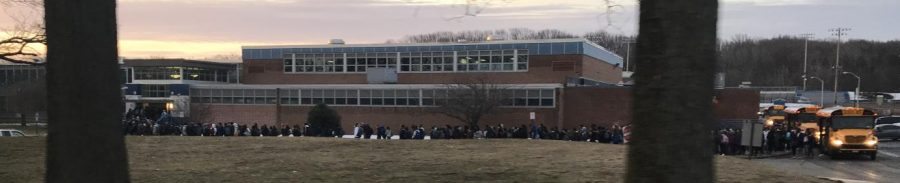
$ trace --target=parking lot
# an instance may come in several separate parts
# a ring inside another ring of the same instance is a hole
[[[878,157],[874,162],[864,155],[855,156],[851,155],[839,157],[833,159],[825,155],[812,159],[796,159],[789,157],[784,157],[756,160],[772,166],[783,171],[799,174],[804,174],[818,177],[844,181],[845,182],[893,182],[900,179],[900,141],[884,140],[879,142]]]

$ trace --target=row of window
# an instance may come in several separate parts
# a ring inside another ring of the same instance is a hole
[[[242,50],[242,55],[244,59],[279,59],[283,54],[296,53],[349,53],[408,52],[463,51],[480,50],[520,50],[524,49],[531,50],[533,55],[553,55],[576,54],[595,54],[587,52],[596,52],[611,56],[616,56],[602,48],[590,45],[586,42],[576,41],[571,42],[547,43],[520,43],[498,44],[477,44],[455,45],[427,45],[393,46],[389,44],[370,47],[353,47],[331,46],[315,48],[248,48]],[[596,57],[599,58],[611,58],[609,57]]]
[[[345,72],[366,72],[366,68],[376,67],[387,68],[396,68],[399,62],[399,72],[454,72],[513,71],[519,70],[524,71],[528,69],[528,50],[495,50],[489,51],[429,52],[409,52],[355,53],[329,53],[307,54],[284,54],[284,73],[322,73]]]
[[[131,72],[135,75],[133,79],[140,80],[188,80],[205,81],[228,82],[235,79],[229,79],[230,77],[234,78],[237,76],[229,76],[236,74],[225,69],[212,69],[193,67],[133,67]],[[130,82],[132,78],[126,75],[126,80]]]
[[[43,78],[45,74],[46,70],[41,67],[32,67],[30,68],[24,67],[20,68],[6,69],[0,69],[0,86],[7,84],[11,84],[19,81],[34,80]]]
[[[147,84],[149,85],[142,85],[141,88],[141,96],[144,97],[169,97],[170,95],[169,85],[153,85]]]
[[[303,105],[308,106],[322,103],[330,105],[347,106],[434,106],[439,105],[451,99],[452,92],[446,89],[289,89],[277,91],[273,89],[192,89],[191,101],[195,103],[240,104],[275,104],[279,102],[283,105]],[[503,106],[526,107],[553,107],[555,100],[555,89],[510,89],[503,91]]]

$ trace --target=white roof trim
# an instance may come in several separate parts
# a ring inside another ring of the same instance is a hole
[[[388,44],[333,44],[311,45],[258,45],[242,46],[242,49],[266,49],[289,48],[335,48],[358,47],[385,47],[408,46],[442,46],[465,45],[474,45],[497,44],[535,43],[551,43],[574,42],[585,42],[595,47],[604,48],[598,45],[597,45],[586,39],[582,38],[569,38],[567,39],[550,39],[528,40],[505,40],[497,41],[475,42],[466,42],[458,43],[460,42],[437,43],[410,43]]]
[[[294,85],[259,85],[237,84],[193,84],[190,88],[211,89],[274,89],[278,88],[289,89],[423,89],[444,88],[448,85],[442,84],[316,84]],[[502,84],[500,85],[515,89],[539,89],[558,88],[562,88],[563,84],[550,83],[546,84]]]

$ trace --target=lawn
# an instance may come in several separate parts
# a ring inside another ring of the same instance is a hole
[[[497,140],[384,141],[323,138],[266,137],[127,137],[131,176],[134,182],[358,182],[366,181],[385,182],[602,182],[621,182],[624,176],[624,162],[626,146],[578,142],[518,140],[507,139]],[[0,182],[41,182],[44,169],[44,153],[45,137],[26,137],[22,138],[0,138]],[[717,157],[717,173],[719,182],[825,182],[813,177],[789,175],[747,160],[731,157]]]

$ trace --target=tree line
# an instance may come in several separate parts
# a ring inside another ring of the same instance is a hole
[[[731,38],[718,40],[717,53],[719,61],[718,70],[725,73],[726,86],[736,86],[748,80],[755,86],[803,86],[803,76],[804,38],[795,36],[781,36],[770,38],[752,38],[742,34]],[[863,92],[900,92],[900,44],[900,40],[883,41],[852,39],[842,41],[840,56],[842,71],[853,72],[863,79],[861,86]],[[454,32],[446,31],[405,36],[400,39],[388,40],[387,43],[416,43],[439,42],[474,42],[504,40],[551,39],[570,38],[585,38],[625,58],[631,44],[631,60],[635,62],[635,53],[634,36],[611,33],[600,30],[579,35],[555,29],[534,30],[523,28],[493,30],[474,30]],[[827,91],[833,89],[834,69],[837,42],[834,38],[808,39],[807,64],[807,76],[822,78]],[[856,78],[849,75],[841,75],[839,90],[852,91],[856,86]],[[808,90],[819,90],[820,84],[818,80],[807,79]],[[630,64],[630,70],[634,70],[635,64]]]

